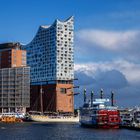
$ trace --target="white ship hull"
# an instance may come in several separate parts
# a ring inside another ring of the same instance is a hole
[[[72,116],[65,116],[67,117],[61,116],[52,116],[38,115],[31,115],[30,118],[32,121],[41,122],[62,122],[63,123],[64,122],[71,123],[69,122],[74,123],[79,123],[79,116],[76,117]]]

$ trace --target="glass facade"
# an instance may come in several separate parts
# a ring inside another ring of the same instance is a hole
[[[74,60],[73,51],[74,25],[74,21],[73,17],[70,17],[70,18],[63,22],[56,20],[55,21],[51,26],[40,26],[37,33],[32,41],[28,44],[23,46],[24,50],[25,48],[27,52],[27,63],[31,68],[31,83],[37,83],[39,84],[43,82],[47,82],[64,81],[73,80],[74,78]]]

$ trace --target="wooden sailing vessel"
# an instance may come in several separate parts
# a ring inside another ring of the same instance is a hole
[[[29,113],[30,119],[31,121],[42,122],[63,122],[72,123],[70,122],[74,123],[78,123],[79,121],[79,113],[76,115],[72,114],[74,113],[62,112],[49,112],[51,111],[47,112],[42,111],[44,110],[43,107],[43,98],[42,100],[43,96],[42,87],[41,85],[40,92],[40,112],[36,111],[30,111]]]

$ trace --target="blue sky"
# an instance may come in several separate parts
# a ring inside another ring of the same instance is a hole
[[[0,41],[15,40],[19,40],[22,42],[26,43],[30,41],[34,35],[39,25],[44,24],[51,24],[54,20],[54,19],[58,18],[63,20],[72,15],[76,16],[75,17],[75,31],[85,28],[90,28],[115,30],[140,29],[140,23],[139,25],[140,20],[139,15],[140,17],[140,9],[139,11],[140,4],[140,0],[116,0],[118,1],[112,0],[82,0],[84,1],[78,0],[41,0],[11,0],[0,0],[1,4],[0,5],[0,26],[1,24],[0,32],[1,30],[0,37]]]
[[[140,61],[139,63],[140,55],[140,44],[139,40],[140,36],[140,1],[138,0],[69,0],[10,0],[0,0],[0,41],[1,43],[9,41],[18,41],[25,44],[29,43],[33,38],[38,29],[39,25],[45,25],[52,24],[56,18],[63,20],[67,19],[69,16],[74,15],[75,19],[75,72],[77,77],[79,77],[79,83],[76,83],[81,85],[80,92],[83,88],[87,88],[89,93],[94,88],[97,93],[102,86],[105,90],[108,94],[111,90],[115,90],[119,105],[138,105],[140,98],[140,89],[139,85],[140,81]]]

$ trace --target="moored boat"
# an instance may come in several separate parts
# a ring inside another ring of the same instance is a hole
[[[132,108],[120,109],[121,124],[121,127],[128,128],[136,129],[134,128],[140,129],[140,107],[136,107]]]
[[[47,122],[45,123],[50,122],[50,123],[53,122],[51,123],[55,122],[62,123],[60,122],[74,123],[78,123],[79,121],[79,114],[76,115],[63,113],[50,112],[46,113],[36,112],[28,112],[30,113],[29,117],[31,121],[42,122]]]
[[[111,106],[107,105],[107,104],[109,101],[109,99],[103,99],[103,92],[101,89],[101,98],[99,99],[94,99],[93,101],[93,92],[91,92],[91,101],[87,103],[86,100],[86,91],[84,91],[84,103],[83,107],[80,108],[80,121],[81,125],[93,127],[100,128],[119,128],[120,122],[120,115],[117,107],[113,105],[113,92],[112,95],[112,99]]]
[[[30,118],[32,121],[41,122],[53,122],[51,123],[55,122],[59,122],[58,123],[62,122],[73,123],[78,123],[79,121],[79,116],[76,117],[72,116],[56,116],[42,115],[31,115]]]
[[[3,122],[9,123],[14,122],[23,122],[25,115],[24,113],[20,113],[16,112],[18,113],[12,112],[9,112],[5,113],[1,113],[0,116],[0,121]]]
[[[41,85],[40,92],[40,112],[36,111],[31,111],[31,110],[28,112],[29,114],[27,118],[29,121],[44,122],[49,123],[47,122],[51,122],[53,123],[55,122],[62,123],[60,122],[64,123],[62,122],[73,123],[79,123],[79,113],[75,114],[74,112],[65,112],[61,111],[51,112],[45,112],[48,111],[44,109],[43,106],[42,88],[42,87]]]

